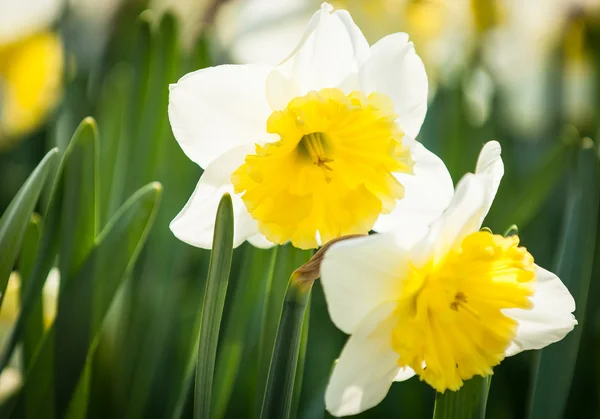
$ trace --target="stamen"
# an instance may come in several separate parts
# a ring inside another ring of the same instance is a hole
[[[462,292],[458,292],[455,296],[455,297],[454,301],[450,304],[450,308],[453,310],[458,311],[459,306],[460,307],[464,307],[468,301],[466,295]]]
[[[299,144],[299,150],[305,150],[313,163],[322,169],[329,171],[333,171],[332,167],[327,164],[333,162],[334,159],[327,157],[322,143],[326,141],[324,133],[315,132],[303,136]],[[325,180],[327,183],[331,182],[331,176],[325,173]]]

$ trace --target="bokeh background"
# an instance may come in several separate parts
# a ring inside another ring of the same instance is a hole
[[[54,146],[62,156],[72,139],[82,146],[74,147],[62,173],[56,164],[49,170],[64,179],[55,192],[47,181],[28,225],[0,310],[0,339],[4,358],[10,359],[0,376],[0,417],[55,418],[191,418],[193,372],[209,251],[196,249],[174,239],[167,224],[186,203],[202,170],[187,159],[172,136],[167,118],[168,86],[189,71],[225,63],[265,62],[275,64],[283,60],[299,41],[308,20],[321,4],[319,0],[0,0],[0,213],[4,212],[35,167]],[[488,402],[487,418],[600,418],[600,247],[596,250],[599,187],[597,142],[600,128],[600,0],[349,0],[331,2],[348,10],[371,43],[392,32],[408,32],[426,66],[430,87],[429,111],[418,139],[443,159],[455,180],[473,169],[481,146],[493,138],[501,143],[507,172],[485,225],[500,233],[516,223],[522,241],[541,265],[557,271],[576,297],[579,326],[566,340],[541,353],[528,352],[506,360],[495,370]],[[312,254],[287,246],[262,251],[245,244],[235,250],[217,356],[213,400],[214,418],[257,418],[282,303],[289,274]],[[322,291],[316,282],[305,324],[296,402],[298,418],[325,418],[323,394],[331,366],[347,338],[329,321]],[[117,244],[100,255],[89,271],[79,272],[82,248],[95,249],[105,227],[132,194],[154,180],[162,184],[161,204],[155,203],[143,249],[131,250],[121,272],[112,271],[124,254]],[[359,416],[363,418],[426,418],[432,415],[435,392],[417,379],[395,384],[383,403]],[[70,284],[89,277],[90,288],[83,292]],[[25,298],[35,299],[24,315],[20,308]],[[78,208],[92,199],[91,213]],[[88,230],[88,240],[77,234]]]

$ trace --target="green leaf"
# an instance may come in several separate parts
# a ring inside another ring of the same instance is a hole
[[[124,193],[126,175],[125,171],[129,166],[125,133],[126,122],[133,81],[133,71],[132,66],[122,63],[111,69],[101,88],[98,106],[98,125],[102,133],[102,140],[99,144],[99,180],[100,186],[99,213],[99,224],[103,226],[119,207]]]
[[[600,174],[597,150],[591,140],[584,139],[582,148],[579,152],[576,164],[570,173],[563,230],[557,253],[557,263],[554,271],[567,287],[575,299],[578,326],[562,340],[538,352],[534,365],[532,389],[530,395],[530,408],[529,417],[535,419],[550,419],[563,417],[570,390],[582,332],[585,322],[585,315],[595,251],[600,191]]]
[[[37,213],[33,213],[23,239],[23,243],[18,265],[21,277],[21,283],[20,304],[23,304],[24,295],[23,291],[29,283],[36,257],[42,228],[42,223],[41,218]],[[37,300],[25,327],[21,341],[22,345],[23,366],[23,370],[27,371],[33,362],[36,351],[44,335],[44,306],[43,295],[38,295]],[[29,407],[35,404],[35,400],[30,393],[25,393],[25,405],[24,418],[33,418]]]
[[[136,111],[133,116],[129,155],[136,157],[130,163],[131,167],[127,178],[128,184],[127,191],[155,178],[156,173],[160,170],[164,157],[169,124],[166,110],[168,102],[168,84],[175,81],[178,73],[181,54],[178,35],[179,31],[177,20],[173,14],[169,13],[164,14],[157,27],[158,31],[153,31],[154,16],[149,11],[142,13],[138,21],[139,29],[139,42],[136,63],[136,74],[142,75],[138,80],[134,94]]]
[[[331,372],[332,366],[338,357],[347,339],[347,335],[342,332],[332,323],[328,310],[321,281],[317,281],[313,286],[310,303],[310,314],[306,356],[301,395],[298,417],[304,419],[315,419],[322,418],[325,410],[325,393]]]
[[[77,273],[93,247],[98,232],[99,202],[98,145],[98,133],[95,121],[89,117],[81,122],[74,135],[74,145],[70,151],[69,164],[65,165],[62,175],[62,192],[60,230],[59,261],[58,265],[61,276],[60,288],[61,292]],[[69,417],[83,417],[87,403],[86,398],[89,376],[84,374],[79,384],[80,388],[73,399]],[[65,358],[69,354],[58,352],[55,355],[55,364],[58,369],[70,362],[70,358]],[[63,306],[62,291],[59,295],[58,306]],[[57,394],[55,399],[60,400],[63,395]],[[55,389],[60,387],[55,383]]]
[[[290,417],[293,419],[297,417],[300,403],[300,399],[303,386],[303,382],[307,349],[309,327],[310,321],[310,310],[306,310],[303,321],[301,338],[298,359],[296,369]],[[312,297],[309,297],[309,300],[307,304],[310,308]]]
[[[264,398],[261,411],[261,419],[288,419],[291,415],[295,385],[295,381],[302,338],[306,307],[309,300],[312,282],[307,283],[298,279],[299,277],[293,274],[289,283],[278,329]]]
[[[508,225],[517,225],[521,228],[525,227],[538,213],[550,194],[557,186],[573,158],[576,151],[575,142],[568,139],[563,139],[545,153],[538,166],[525,179],[520,181],[519,187],[514,189],[501,185],[494,205],[491,209],[489,218],[494,222],[493,227],[504,228]]]
[[[209,267],[208,277],[202,311],[195,384],[194,415],[195,419],[211,419],[211,396],[218,340],[231,265],[233,250],[233,238],[234,224],[233,207],[230,195],[226,194],[222,197],[217,211],[214,234],[214,238]]]
[[[43,187],[53,165],[58,160],[58,149],[54,149],[49,151],[26,181],[12,201],[0,219],[0,307],[7,285],[9,276],[12,270],[21,245],[22,240],[30,220],[30,217],[38,200]],[[0,370],[1,371],[5,365],[1,365]]]
[[[18,265],[21,278],[21,291],[27,287],[35,261],[42,229],[42,221],[39,214],[34,213],[31,217],[25,233]],[[37,297],[37,301],[25,328],[22,340],[23,350],[23,361],[24,369],[27,370],[34,355],[36,349],[41,340],[44,330],[43,307],[42,295]],[[23,292],[20,293],[21,303],[24,297]]]
[[[73,249],[73,255],[67,254],[63,255],[61,265],[70,260],[75,264],[80,263],[89,250],[90,230],[84,228],[82,232],[70,230],[68,226],[63,229],[72,236],[66,238],[65,242],[60,244],[61,233],[61,221],[71,224],[81,225],[77,220],[80,216],[77,212],[78,201],[89,208],[81,216],[84,221],[96,217],[90,215],[92,210],[89,203],[95,199],[96,190],[93,173],[96,164],[92,163],[96,145],[96,132],[94,120],[86,117],[79,125],[62,157],[54,182],[44,217],[44,227],[39,245],[38,255],[27,283],[27,287],[22,290],[23,294],[21,310],[2,353],[0,360],[0,371],[5,368],[19,339],[24,327],[36,305],[49,272],[54,263],[58,249],[60,245],[68,252]],[[79,180],[88,182],[87,187],[93,189],[78,196],[78,190],[87,186],[76,186]],[[88,243],[83,249],[76,248],[73,237]],[[63,218],[63,207],[66,203],[65,209],[72,218]],[[92,169],[83,167],[80,158],[91,165]],[[84,179],[77,178],[86,172]],[[64,191],[69,188],[75,188],[76,190]],[[95,229],[95,221],[92,222]]]
[[[34,412],[32,417],[47,417],[49,410],[54,402],[56,417],[64,417],[74,391],[88,360],[92,355],[98,339],[100,328],[118,290],[131,271],[146,239],[155,217],[162,190],[160,184],[154,182],[144,187],[134,194],[115,215],[97,238],[96,244],[75,276],[65,286],[62,292],[61,301],[55,322],[45,337],[37,358],[25,377],[24,392],[34,389],[36,396],[36,406],[31,406]],[[69,362],[63,365],[56,365],[52,374],[45,368],[55,352],[63,355]],[[56,375],[56,401],[52,389],[53,375]],[[98,295],[95,291],[101,280],[104,294]],[[21,394],[19,403],[25,402]]]
[[[114,317],[127,325],[114,325],[120,330],[113,341],[117,348],[122,341],[128,345],[123,361],[114,362],[114,379],[119,381],[116,398],[123,401],[124,416],[133,419],[143,417],[149,409],[156,415],[170,415],[176,402],[175,395],[179,393],[188,355],[195,357],[198,345],[193,345],[192,323],[181,319],[187,312],[181,310],[182,295],[195,304],[202,295],[203,282],[183,272],[206,271],[209,252],[193,248],[177,240],[168,228],[153,229],[139,264],[127,288],[121,312]],[[165,197],[157,218],[156,225],[167,226],[188,199],[190,191],[197,178],[198,168],[185,157],[170,133],[167,114],[168,84],[177,81],[181,51],[177,20],[171,13],[163,14],[158,25],[153,25],[149,41],[150,52],[145,65],[151,66],[146,86],[140,86],[140,92],[148,94],[152,103],[144,106],[141,125],[134,139],[135,165],[131,165],[127,178],[136,184],[149,179],[159,178],[165,187]],[[193,263],[200,265],[199,269],[180,265],[193,252]],[[168,380],[173,393],[162,399],[164,392],[162,388]],[[200,305],[194,305],[188,312],[199,313]],[[179,347],[179,340],[186,342],[181,344],[185,349]],[[157,365],[156,369],[146,366]],[[158,304],[162,310],[155,310]]]
[[[262,397],[266,383],[275,341],[277,330],[287,288],[289,282],[289,278],[295,269],[304,264],[309,260],[313,253],[311,250],[303,250],[295,248],[290,244],[286,244],[288,245],[277,247],[275,265],[270,271],[270,275],[269,286],[266,304],[267,304],[263,321],[261,342],[260,347],[259,371],[258,396]],[[257,404],[258,414],[262,406],[262,398]],[[306,326],[306,332],[308,332],[308,323]],[[298,379],[297,383],[302,382]]]
[[[66,237],[62,245],[65,250],[61,265],[66,265],[73,258],[74,263],[80,263],[89,250],[95,234],[95,197],[96,193],[95,174],[95,151],[97,134],[94,119],[86,118],[79,126],[62,158],[52,190],[45,216],[45,226],[39,246],[39,254],[32,269],[31,278],[27,280],[27,287],[22,288],[23,295],[21,311],[0,360],[0,369],[4,368],[10,357],[21,332],[42,291],[44,283],[55,258],[61,233],[61,217],[67,225],[77,224],[75,228],[65,227]],[[93,230],[82,228],[78,231],[90,218]],[[87,211],[78,212],[83,209],[83,205],[87,205]],[[77,186],[77,182],[83,182],[84,186]],[[80,244],[73,243],[76,237]],[[88,188],[81,193],[79,191]]]
[[[74,134],[68,162],[63,168],[62,181],[59,258],[58,266],[61,273],[61,290],[78,271],[94,244],[98,229],[97,214],[98,210],[97,199],[98,190],[97,161],[98,133],[95,121],[90,117],[83,120]]]
[[[476,376],[464,382],[463,386],[456,392],[448,390],[442,394],[438,393],[436,396],[433,419],[484,419],[485,417],[487,400],[491,378],[487,377]]]
[[[223,337],[219,345],[213,392],[213,417],[222,418],[226,413],[232,394],[240,391],[239,397],[232,405],[236,411],[246,412],[254,409],[256,386],[258,370],[258,351],[255,358],[252,350],[257,348],[260,342],[260,336],[255,331],[256,325],[254,321],[257,317],[262,318],[261,312],[266,308],[262,306],[267,287],[268,278],[271,274],[269,269],[275,249],[259,249],[247,244],[243,244],[243,256],[239,275],[232,291],[231,303],[227,302],[226,317],[224,323]],[[250,389],[242,385],[249,380],[254,384]],[[250,362],[244,363],[244,358]]]

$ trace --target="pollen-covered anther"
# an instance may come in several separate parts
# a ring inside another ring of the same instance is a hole
[[[451,309],[457,312],[460,305],[461,307],[462,303],[466,303],[468,302],[467,298],[465,294],[461,292],[458,292],[455,296],[453,301],[450,305]]]
[[[298,148],[301,153],[306,153],[314,165],[324,170],[324,178],[327,183],[331,182],[332,178],[330,174],[325,171],[333,171],[333,168],[327,163],[331,163],[335,160],[327,156],[324,147],[327,145],[323,143],[327,142],[325,134],[321,133],[311,133],[303,136],[298,145]]]

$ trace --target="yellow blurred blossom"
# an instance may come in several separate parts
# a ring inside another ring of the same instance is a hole
[[[5,147],[15,140],[40,126],[60,98],[63,70],[63,46],[58,35],[48,29],[61,9],[62,1],[39,0],[23,2],[15,2],[8,0],[0,0],[0,76],[0,148]]]

